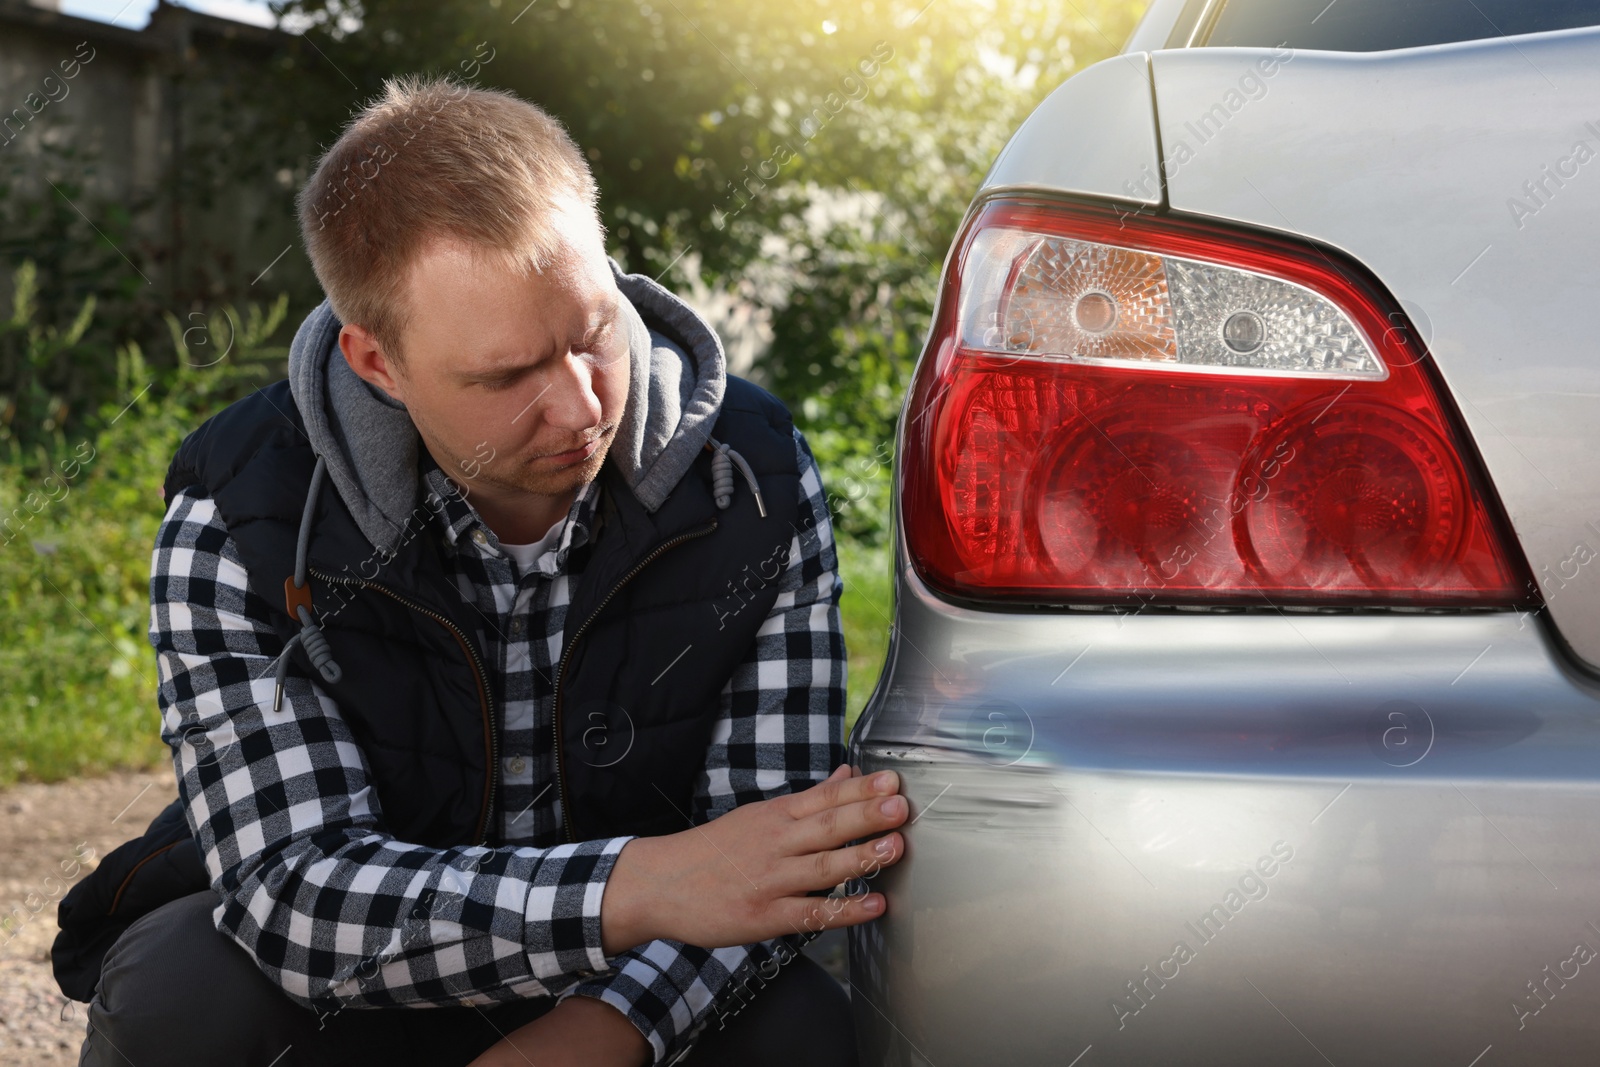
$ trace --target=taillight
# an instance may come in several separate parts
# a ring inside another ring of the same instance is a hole
[[[931,585],[953,595],[1078,601],[1297,604],[1508,604],[1525,599],[1522,566],[1509,554],[1456,424],[1399,310],[1365,275],[1317,249],[1195,221],[1128,215],[1087,204],[993,201],[972,218],[952,256],[933,338],[914,382],[905,417],[902,514],[912,562]]]

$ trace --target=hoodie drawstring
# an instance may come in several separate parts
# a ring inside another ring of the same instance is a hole
[[[730,507],[734,488],[732,466],[736,464],[754,493],[760,516],[765,519],[767,513],[755,475],[745,459],[729,445],[708,437],[706,447],[713,452],[712,467],[713,494],[717,507],[724,510]]]
[[[298,533],[294,575],[285,581],[286,606],[292,617],[297,617],[302,627],[288,642],[277,660],[272,711],[280,710],[284,684],[286,680],[290,654],[297,643],[301,644],[311,661],[326,682],[333,684],[341,680],[343,673],[334,659],[326,638],[312,618],[310,590],[306,585],[308,549],[311,529],[326,468],[326,459],[318,455]]]

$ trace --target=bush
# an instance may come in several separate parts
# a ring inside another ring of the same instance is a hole
[[[848,657],[846,733],[853,729],[875,687],[885,662],[893,610],[890,554],[886,548],[863,545],[847,538],[837,541],[842,586],[841,609]]]
[[[165,766],[168,751],[160,739],[154,658],[146,637],[149,621],[149,570],[156,529],[165,511],[160,491],[171,457],[186,434],[213,412],[260,383],[277,377],[284,351],[264,344],[283,322],[287,302],[281,298],[269,309],[250,307],[242,319],[230,306],[207,325],[205,337],[167,316],[179,362],[171,369],[151,370],[136,343],[117,349],[116,400],[103,405],[90,421],[96,428],[67,434],[60,426],[28,449],[11,439],[0,465],[0,611],[8,634],[0,653],[0,673],[7,683],[0,695],[0,786],[24,777],[47,781],[119,767]],[[12,328],[46,337],[49,329],[13,316]],[[221,357],[210,353],[211,337],[232,338]],[[80,328],[77,320],[57,340]]]

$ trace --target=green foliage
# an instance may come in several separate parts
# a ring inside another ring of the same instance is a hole
[[[129,204],[91,196],[99,165],[93,150],[41,138],[33,155],[0,152],[0,270],[12,278],[11,319],[0,324],[0,442],[30,448],[48,440],[56,429],[76,430],[112,392],[116,346],[140,335],[142,323],[154,319],[155,309],[147,281],[124,259],[120,248],[134,248]]]
[[[148,311],[151,306],[147,280],[124,257],[123,249],[137,249],[137,239],[131,228],[134,213],[148,206],[148,201],[106,198],[93,193],[103,169],[96,150],[75,143],[72,138],[39,139],[32,154],[0,153],[0,263],[12,268],[26,259],[36,263],[36,299],[47,318],[78,308],[87,295],[97,295],[100,314],[88,335],[90,340],[124,340],[103,333],[131,316],[133,310]]]
[[[981,177],[1023,117],[1074,70],[1115,52],[1143,11],[1141,0],[955,0],[909,5],[872,0],[842,7],[828,0],[547,0],[531,5],[519,0],[271,0],[274,12],[301,30],[252,90],[250,150],[258,174],[275,168],[264,145],[291,146],[294,133],[330,144],[355,109],[379,95],[385,78],[404,73],[447,74],[480,87],[507,89],[548,109],[565,123],[595,169],[612,252],[631,270],[664,276],[695,262],[709,284],[734,289],[754,270],[772,275],[758,298],[773,315],[773,337],[760,374],[797,413],[831,482],[860,482],[862,463],[882,463],[911,369],[927,333],[940,263]],[[887,532],[887,476],[834,509],[843,532],[881,545]],[[237,87],[224,79],[215,101],[224,106]],[[292,167],[302,181],[312,161],[301,158]]]
[[[888,550],[842,539],[838,543],[839,566],[843,589],[840,605],[848,657],[846,730],[848,734],[863,711],[884,666],[892,617],[892,570]]]
[[[285,320],[290,300],[285,292],[266,308],[250,304],[243,320],[230,303],[208,317],[192,312],[187,325],[169,312],[163,314],[178,359],[173,374],[173,389],[192,410],[215,411],[259,387],[286,376],[289,346],[268,344]]]
[[[796,259],[799,279],[773,317],[776,356],[766,364],[774,391],[788,399],[821,467],[835,524],[841,535],[873,545],[885,544],[889,521],[889,473],[892,466],[895,430],[907,381],[925,332],[935,278],[916,252],[895,239],[879,217],[869,229],[853,222],[834,223],[815,247],[803,250]]]
[[[930,234],[941,255],[956,217],[1017,120],[1073,70],[1116,51],[1145,5],[1134,0],[951,0],[912,6],[878,0],[842,6],[827,0],[542,0],[434,0],[428,4],[345,0],[272,0],[273,10],[309,30],[290,46],[262,95],[277,104],[283,125],[303,122],[326,143],[340,129],[352,108],[378,94],[384,77],[405,72],[450,73],[485,87],[507,88],[561,117],[594,165],[617,245],[630,262],[663,267],[686,246],[698,248],[712,272],[737,271],[756,258],[761,234],[803,205],[797,189],[860,189],[883,192],[917,208],[914,244]],[[736,217],[750,226],[720,224],[752,190],[751,206]]]
[[[24,776],[47,781],[119,767],[164,766],[168,750],[160,743],[154,660],[146,635],[149,622],[149,570],[156,529],[165,510],[160,491],[170,460],[182,438],[216,409],[276,376],[285,352],[266,343],[284,320],[287,300],[280,296],[268,309],[250,305],[242,316],[231,306],[187,334],[174,316],[168,322],[178,359],[173,367],[151,368],[136,342],[116,350],[115,397],[93,414],[94,430],[66,432],[59,425],[27,451],[12,441],[10,458],[0,462],[0,622],[6,635],[0,646],[0,753],[0,786]],[[17,301],[9,327],[49,345],[51,336],[25,299]],[[17,293],[29,292],[26,267],[13,281]],[[232,339],[219,354],[214,338]],[[56,341],[81,328],[77,320]]]
[[[125,254],[138,255],[139,239],[131,230],[130,206],[98,199],[86,191],[98,166],[93,152],[45,142],[33,191],[14,174],[0,175],[0,270],[10,274],[9,317],[0,320],[0,455],[14,464],[22,454],[34,458],[60,434],[90,437],[130,399],[117,374],[127,348],[158,352],[156,371],[172,370],[186,361],[197,368],[218,357],[187,348],[222,350],[248,326],[278,328],[288,313],[287,298],[279,298],[268,311],[256,310],[254,324],[231,321],[232,310],[190,314],[179,331],[188,341],[166,347],[176,305],[162,305],[147,276]],[[245,343],[264,372],[286,362],[286,349],[269,349],[263,336]],[[204,383],[207,390],[259,384],[260,374],[247,383],[237,375],[218,375]],[[0,164],[16,167],[15,161],[0,156]]]
[[[6,366],[10,392],[0,395],[0,440],[11,442],[13,437],[12,423],[20,413],[22,426],[34,428],[47,434],[57,429],[64,420],[66,402],[63,396],[49,387],[59,376],[62,365],[81,341],[93,317],[96,300],[92,294],[86,297],[76,316],[64,329],[52,324],[37,324],[38,272],[35,262],[26,259],[14,275],[11,318],[0,324],[0,359]]]
[[[866,701],[887,648],[892,586],[888,549],[891,453],[904,392],[930,323],[941,262],[981,178],[1021,119],[1064,77],[1117,49],[1145,5],[1139,0],[940,0],[934,5],[820,0],[428,0],[273,0],[274,9],[309,26],[262,69],[221,49],[183,72],[196,152],[165,190],[185,211],[225,211],[243,182],[264,212],[240,226],[293,217],[293,193],[357,107],[379,95],[385,76],[437,72],[534,100],[563,120],[589,156],[600,184],[610,249],[629,270],[661,275],[665,285],[694,261],[708,284],[731,292],[751,281],[774,331],[759,373],[789,403],[821,464],[839,537],[852,721]],[[10,315],[0,326],[0,663],[0,785],[22,774],[47,780],[110,766],[162,763],[148,644],[148,565],[166,464],[183,435],[225,403],[284,373],[285,350],[271,342],[295,308],[321,298],[308,284],[264,307],[201,313],[243,290],[237,265],[196,255],[159,299],[136,265],[148,257],[130,223],[145,205],[99,201],[88,194],[97,161],[68,140],[42,147],[45,188],[0,159],[0,269],[15,270]],[[293,278],[297,251],[273,273]]]

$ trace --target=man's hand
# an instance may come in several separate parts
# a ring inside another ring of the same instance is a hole
[[[825,781],[802,792],[742,805],[710,822],[676,834],[632,839],[618,854],[601,903],[602,946],[608,957],[658,938],[672,939],[706,948],[742,945],[804,930],[856,925],[882,915],[885,903],[881,893],[840,900],[806,896],[809,891],[826,889],[896,862],[903,853],[903,840],[897,832],[847,849],[842,844],[900,826],[909,814],[906,800],[898,795],[898,776],[892,771],[865,777],[842,765]]]
[[[471,1062],[470,1067],[526,1067],[531,1063],[541,1067],[641,1067],[652,1059],[650,1045],[639,1031],[620,1011],[597,999],[574,994],[542,1016],[515,1030]]]

